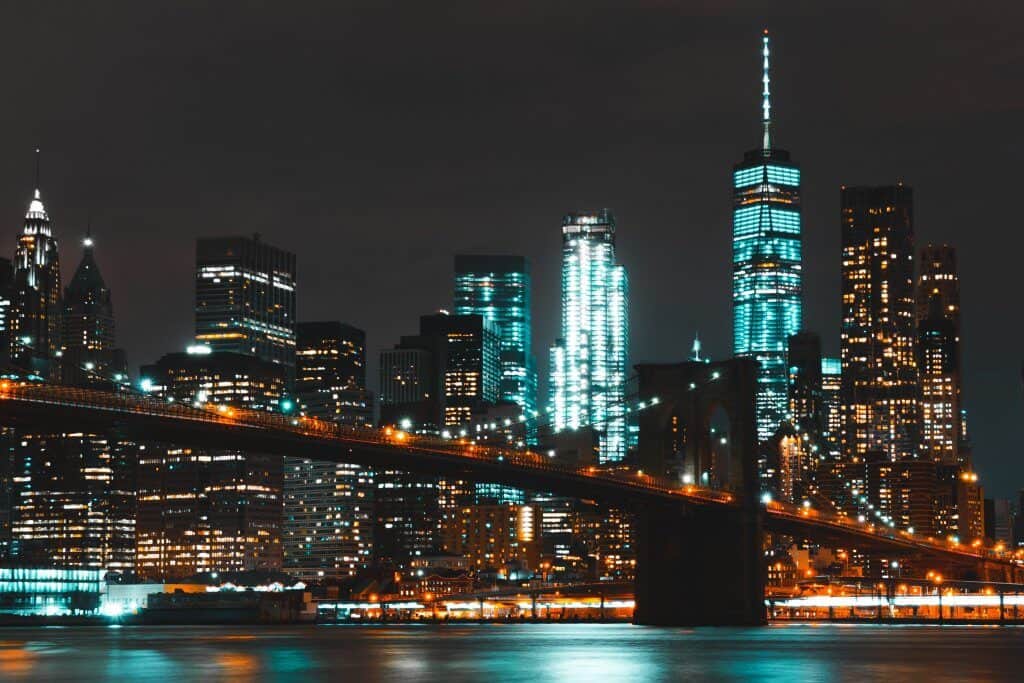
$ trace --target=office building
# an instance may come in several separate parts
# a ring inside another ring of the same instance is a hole
[[[599,440],[599,457],[601,462],[621,461],[626,455],[629,443],[625,401],[628,357],[628,302],[626,269],[616,262],[615,240],[616,222],[611,209],[570,213],[564,217],[562,227],[561,318],[560,337],[551,349],[550,362],[551,379],[549,413],[552,428],[555,433],[589,426],[597,432]]]
[[[53,434],[19,433],[13,441],[11,489],[11,560],[20,566],[79,568],[121,572],[132,571],[135,565],[135,447],[100,435],[61,432]]]
[[[52,381],[60,380],[60,360],[62,324],[61,277],[57,243],[52,232],[50,219],[41,200],[37,172],[36,188],[25,217],[23,229],[17,240],[14,262],[14,314],[11,319],[11,353],[15,363],[23,372]]]
[[[64,293],[61,376],[63,384],[111,390],[128,384],[127,364],[124,351],[116,347],[115,320],[111,293],[104,281],[94,256],[94,241],[90,234],[83,241],[83,256]]]
[[[294,376],[295,359],[296,261],[293,254],[266,244],[256,235],[252,237],[223,237],[198,239],[196,247],[196,274],[195,337],[197,344],[209,346],[212,350],[254,355],[264,360],[284,365],[289,384]]]
[[[279,570],[282,565],[281,541],[283,472],[281,456],[184,447],[174,444],[148,444],[139,456],[138,483],[137,562],[140,577],[162,579],[186,577],[198,572],[220,572],[250,570]],[[140,385],[154,397],[187,404],[204,404],[264,411],[278,411],[286,388],[286,366],[246,354],[210,351],[209,347],[195,346],[189,352],[167,354],[156,363],[142,368]]]
[[[501,371],[498,330],[481,315],[451,315],[442,313],[420,317],[420,334],[412,336],[403,336],[395,349],[382,351],[380,368],[381,376],[381,421],[386,424],[412,425],[412,429],[437,432],[469,423],[475,415],[483,414],[498,401]]]
[[[456,315],[480,315],[495,326],[499,340],[501,375],[499,385],[498,400],[518,405],[531,423],[536,411],[537,376],[532,352],[531,279],[528,259],[521,256],[489,255],[456,255],[455,263],[454,311]]]
[[[282,536],[284,571],[308,583],[352,576],[372,563],[374,518],[372,504],[375,475],[371,469],[352,464],[318,461],[304,458],[284,457],[284,512]],[[303,414],[348,425],[372,426],[372,404],[365,386],[365,331],[339,322],[310,322],[297,325],[296,401]]]
[[[735,356],[755,359],[759,365],[756,411],[759,441],[766,442],[773,436],[788,412],[787,377],[787,340],[802,328],[802,251],[800,191],[801,181],[800,170],[788,152],[775,146],[772,131],[769,66],[769,40],[767,34],[762,39],[762,145],[745,153],[743,161],[733,166],[733,351]]]
[[[339,321],[299,323],[296,328],[297,339],[295,397],[300,411],[306,415],[350,425],[371,425],[373,421],[373,405],[372,398],[366,388],[366,333],[362,330]]]

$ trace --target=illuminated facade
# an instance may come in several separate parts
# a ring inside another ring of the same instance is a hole
[[[842,315],[841,346],[845,415],[843,454],[849,462],[863,461],[869,453],[882,453],[884,460],[897,461],[917,458],[920,443],[919,378],[915,349],[916,343],[912,190],[902,185],[883,187],[844,187],[841,194],[842,240]]]
[[[26,215],[22,233],[18,236],[14,262],[14,314],[11,319],[12,358],[19,367],[32,374],[53,381],[60,380],[60,360],[62,323],[61,280],[57,243],[52,233],[50,220],[42,202],[37,179],[37,188]]]
[[[938,462],[955,463],[969,467],[969,452],[963,427],[961,392],[960,301],[959,282],[955,249],[946,245],[928,245],[922,251],[917,287],[918,348],[922,390],[923,442],[925,452]]]
[[[131,571],[135,564],[135,446],[112,441],[104,436],[76,433],[48,434],[18,434],[13,442],[11,484],[11,558],[19,564],[37,566],[91,568],[107,571]]]
[[[284,457],[284,516],[282,536],[284,571],[308,583],[351,576],[371,563],[373,520],[372,500],[375,475],[371,469],[352,464],[317,461],[303,458]],[[311,322],[297,325],[296,399],[303,414],[346,424],[372,425],[372,405],[365,387],[365,331],[339,322]]]
[[[381,376],[381,422],[388,424],[411,424],[412,429],[439,432],[445,428],[469,424],[475,416],[484,413],[498,401],[501,373],[499,337],[496,327],[482,315],[453,315],[439,313],[420,317],[420,334],[412,336],[403,336],[395,349],[382,352],[380,368]]]
[[[142,578],[165,579],[186,577],[194,573],[251,570],[279,570],[282,565],[281,541],[283,470],[280,456],[229,451],[184,448],[165,444],[148,444],[140,454],[138,471],[137,570]],[[270,411],[278,410],[286,387],[285,366],[245,354],[209,351],[208,347],[197,347],[190,353],[168,353],[155,364],[142,368],[142,387],[155,397],[171,401]]]
[[[455,279],[454,306],[456,315],[477,314],[494,324],[498,334],[501,370],[498,400],[515,405],[526,420],[525,440],[530,443],[536,443],[537,381],[535,363],[532,352],[531,281],[529,262],[525,257],[506,255],[455,255]],[[495,484],[481,483],[477,485],[477,498],[496,498],[503,502],[524,503],[523,491]],[[518,416],[511,416],[518,427]]]
[[[373,423],[373,407],[372,398],[366,388],[366,333],[362,330],[340,322],[312,322],[297,324],[297,338],[295,397],[298,403],[297,408],[305,415],[352,425],[365,425]]]
[[[455,280],[454,303],[456,315],[479,314],[495,326],[499,337],[501,373],[498,400],[517,404],[531,421],[536,411],[537,376],[532,351],[531,300],[531,279],[528,259],[521,256],[496,256],[456,255],[455,260]]]
[[[571,213],[564,217],[562,226],[561,335],[552,348],[550,357],[551,395],[549,409],[553,432],[592,426],[599,434],[599,457],[601,462],[621,461],[626,455],[629,444],[625,401],[628,355],[628,288],[625,267],[616,263],[615,244],[615,217],[609,209]]]
[[[763,442],[771,438],[788,413],[787,380],[787,340],[802,327],[802,247],[800,193],[800,170],[787,151],[774,147],[771,138],[769,79],[769,41],[765,34],[762,45],[763,68],[762,77],[762,147],[745,153],[743,161],[733,167],[733,351],[736,356],[754,358],[759,364],[759,384],[756,398],[758,437]]]
[[[206,238],[197,240],[196,255],[196,342],[215,350],[255,355],[261,359],[284,365],[290,382],[294,374],[295,358],[296,262],[293,254],[266,244],[257,235],[251,238],[243,237]]]
[[[101,388],[110,388],[128,383],[127,367],[124,351],[116,347],[114,313],[111,294],[104,281],[94,257],[94,241],[90,235],[83,240],[83,256],[64,293],[61,376],[63,384]]]
[[[509,565],[516,565],[521,568],[531,570],[539,567],[540,555],[540,516],[533,506],[502,503],[464,505],[459,508],[457,514],[446,520],[442,534],[444,552],[465,556],[474,570],[498,570],[501,575]]]

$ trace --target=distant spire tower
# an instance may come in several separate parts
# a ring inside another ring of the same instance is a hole
[[[771,119],[770,80],[770,51],[768,30],[765,28],[762,40],[762,54],[763,58],[762,79],[763,88],[762,93],[762,102],[761,106],[762,110],[763,142],[762,147],[763,151],[767,153],[771,148],[771,137],[770,133]]]

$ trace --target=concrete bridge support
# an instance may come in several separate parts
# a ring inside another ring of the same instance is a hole
[[[634,623],[654,626],[761,625],[765,623],[764,591],[765,571],[758,509],[737,508],[726,510],[692,509],[683,514],[678,510],[651,508],[637,514],[637,557]]]

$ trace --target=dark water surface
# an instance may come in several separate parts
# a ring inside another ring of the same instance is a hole
[[[0,629],[0,679],[61,681],[316,680],[361,681],[638,681],[703,680],[854,681],[872,680],[913,681],[1024,680],[1024,627],[840,625],[780,625],[763,628],[660,629],[619,624],[477,624],[445,625],[279,627],[65,627]]]

